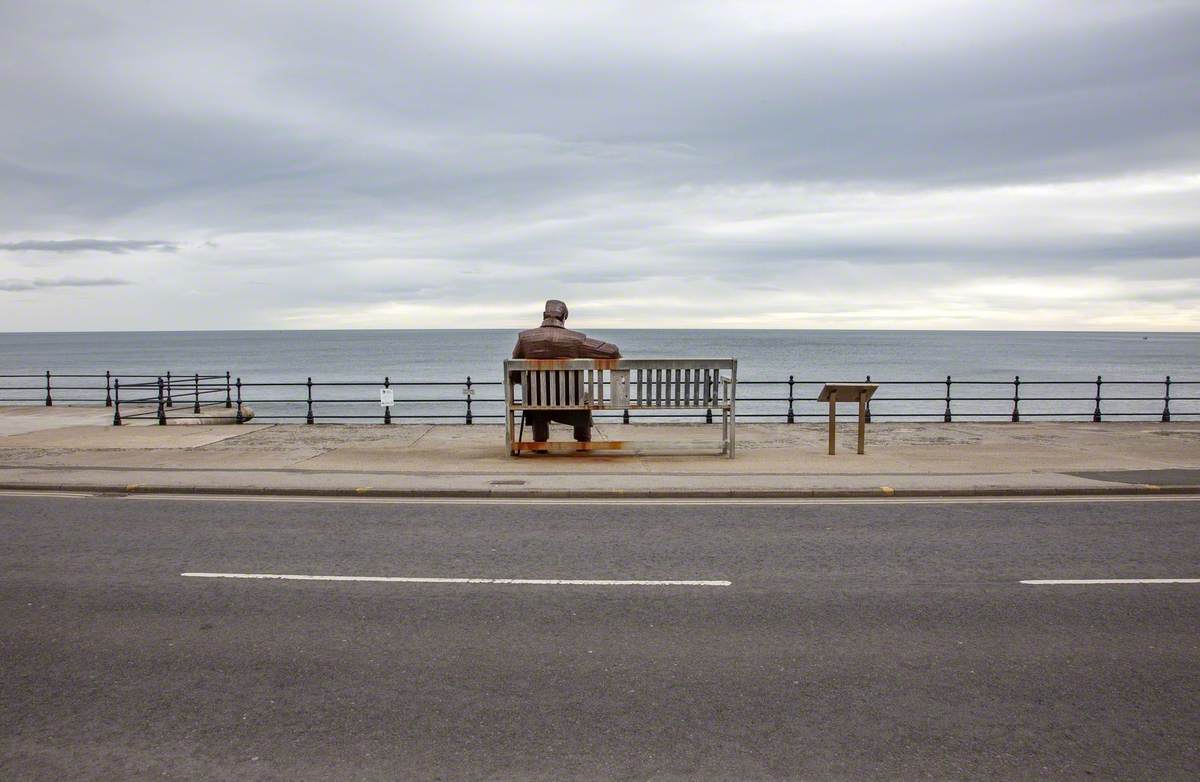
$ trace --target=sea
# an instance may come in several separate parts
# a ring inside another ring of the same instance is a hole
[[[1021,419],[1090,420],[1095,412],[1096,379],[1101,376],[1101,409],[1105,420],[1159,420],[1166,405],[1166,376],[1172,376],[1170,411],[1177,420],[1200,419],[1200,333],[1135,332],[587,329],[589,335],[616,343],[625,357],[701,357],[738,359],[739,417],[768,421],[787,420],[789,390],[794,421],[819,420],[827,413],[814,399],[824,381],[880,382],[872,408],[873,420],[941,420],[944,416],[948,375],[953,420],[1010,420],[1015,395]],[[474,422],[499,422],[502,409],[501,361],[512,352],[515,330],[281,330],[277,331],[231,331],[0,333],[0,404],[41,402],[44,373],[50,370],[57,404],[104,401],[104,378],[55,378],[59,375],[102,375],[108,370],[126,385],[125,399],[147,395],[133,386],[172,373],[172,401],[189,404],[193,374],[242,379],[244,400],[262,421],[304,421],[307,415],[307,379],[313,380],[314,416],[318,422],[382,420],[379,392],[386,378],[396,397],[392,420],[464,421],[469,398]],[[205,380],[205,401],[221,395],[222,380]]]

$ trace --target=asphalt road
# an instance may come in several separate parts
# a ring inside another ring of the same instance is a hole
[[[1195,779],[1200,768],[1200,584],[1023,585],[1025,579],[1200,577],[1200,501],[792,505],[550,505],[338,503],[0,496],[0,777],[7,779],[1024,779]],[[729,580],[730,586],[553,585],[298,581],[182,577],[192,572],[497,578]]]

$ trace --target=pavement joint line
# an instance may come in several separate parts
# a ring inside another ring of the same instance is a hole
[[[592,473],[575,470],[504,471],[486,470],[412,470],[356,469],[328,467],[312,468],[280,467],[276,468],[183,466],[166,467],[115,465],[85,465],[24,463],[14,464],[0,463],[0,471],[20,471],[73,472],[82,471],[105,472],[125,472],[129,471],[173,473],[216,473],[310,475],[362,475],[436,477],[488,477],[498,475],[512,476],[566,478],[585,476],[594,477],[643,477],[647,476],[681,478],[798,477],[807,478],[868,478],[873,475],[911,477],[1000,477],[1025,473],[1000,471],[978,472],[917,471],[890,471],[875,473],[851,472],[775,472],[711,470],[683,472],[677,471],[608,471]],[[1031,470],[1030,474],[1055,476],[1072,473],[1059,470]],[[1192,469],[1188,467],[1171,466],[1151,469]],[[321,454],[300,461],[310,461]]]
[[[94,498],[114,498],[130,500],[177,501],[308,503],[521,505],[616,505],[639,506],[699,505],[752,506],[944,504],[982,504],[1113,503],[1200,502],[1200,493],[1155,495],[1151,494],[1125,494],[1077,496],[1048,493],[1017,496],[956,496],[882,497],[876,494],[853,497],[786,496],[764,497],[632,497],[622,496],[577,498],[563,497],[479,496],[359,496],[304,494],[293,495],[264,493],[248,494],[225,494],[217,492],[188,493],[183,491],[158,493],[151,491],[128,493],[114,487],[105,489],[0,489],[0,496],[27,496],[81,499]]]
[[[564,579],[461,577],[408,577],[329,575],[190,572],[183,572],[181,577],[235,579],[358,582],[412,583],[425,584],[476,584],[499,585],[566,586],[677,586],[700,587],[729,587],[733,582],[726,580],[690,580],[672,579],[658,580],[636,579]]]
[[[719,489],[620,489],[608,488],[556,489],[518,488],[459,489],[431,488],[382,489],[368,487],[342,488],[186,485],[58,483],[18,482],[0,482],[0,490],[69,491],[103,494],[118,491],[142,494],[173,494],[238,496],[325,497],[431,497],[482,499],[486,498],[557,499],[749,499],[850,498],[881,497],[880,488]],[[1048,495],[1070,497],[1200,495],[1200,485],[1165,486],[1153,491],[1139,484],[1070,487],[983,487],[894,489],[890,498],[937,497],[1040,497]]]
[[[1031,585],[1118,585],[1141,584],[1200,584],[1200,578],[1143,578],[1141,579],[1054,579],[1022,580],[1020,584]]]

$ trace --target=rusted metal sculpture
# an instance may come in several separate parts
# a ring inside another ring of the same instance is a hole
[[[557,300],[548,300],[545,305],[541,327],[520,332],[512,357],[517,359],[620,358],[620,352],[616,345],[587,337],[584,333],[566,329],[564,323],[568,316],[568,308],[564,302]],[[573,426],[575,440],[579,442],[590,442],[592,421],[590,411],[557,411],[551,412],[531,411],[526,414],[526,421],[532,426],[534,442],[545,442],[549,440],[549,425],[551,421]]]

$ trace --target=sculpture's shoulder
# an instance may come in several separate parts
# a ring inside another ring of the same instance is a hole
[[[535,359],[576,358],[612,358],[619,357],[619,352],[615,345],[587,337],[585,333],[558,327],[539,327],[519,332],[517,349],[513,352],[515,357]]]
[[[543,327],[524,330],[519,333],[516,354],[520,354],[520,357],[533,359],[566,358],[576,357],[575,346],[582,343],[584,335],[561,328]]]

